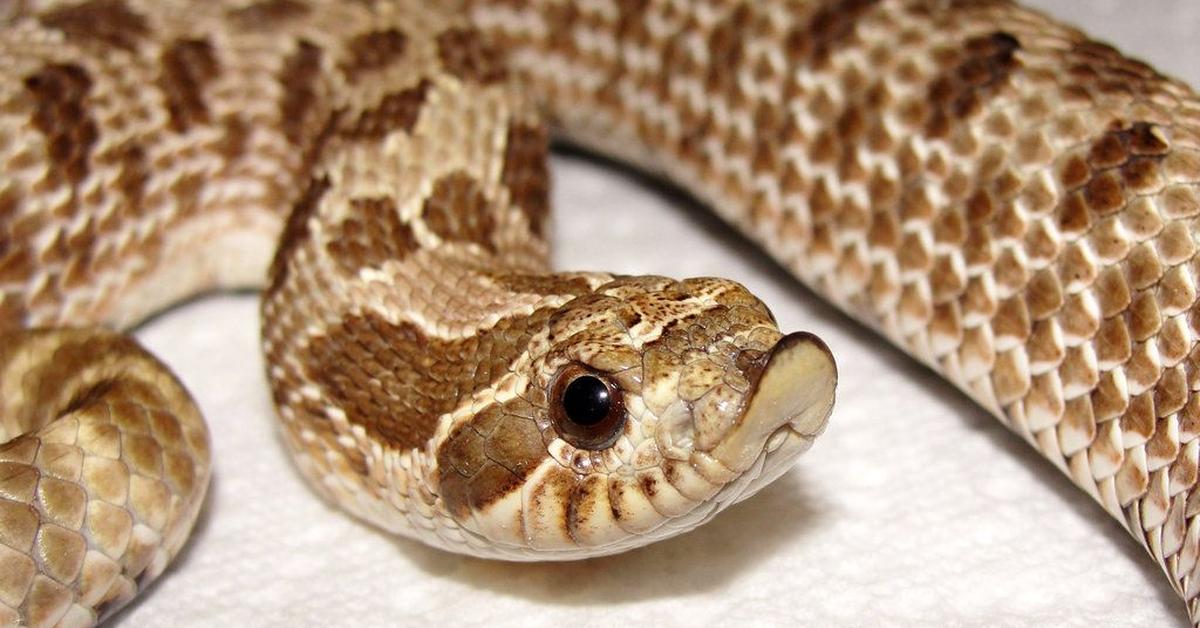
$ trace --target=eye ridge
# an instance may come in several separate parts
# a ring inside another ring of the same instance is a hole
[[[551,386],[551,419],[556,432],[570,444],[580,449],[599,450],[611,446],[623,432],[625,415],[621,389],[607,377],[579,364],[571,364],[559,372]]]

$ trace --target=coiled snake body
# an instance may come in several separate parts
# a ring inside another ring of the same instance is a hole
[[[1200,101],[1186,88],[1044,17],[1002,1],[848,0],[829,2],[470,0],[433,9],[417,1],[90,1],[13,3],[0,43],[5,80],[0,95],[0,394],[0,622],[78,626],[104,618],[157,576],[183,544],[208,485],[207,431],[179,382],[132,342],[112,332],[63,325],[129,326],[170,303],[205,290],[263,284],[263,336],[269,379],[289,449],[316,492],[376,525],[452,551],[518,560],[563,559],[617,552],[690,529],[779,476],[821,431],[831,408],[837,373],[823,343],[806,334],[781,335],[765,306],[732,281],[547,272],[546,133],[537,109],[561,137],[664,175],[703,199],[824,296],[954,382],[1042,452],[1124,524],[1162,566],[1196,620],[1200,531],[1191,499],[1198,461],[1194,302]]]

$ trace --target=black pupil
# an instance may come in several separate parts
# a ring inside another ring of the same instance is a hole
[[[582,376],[573,380],[564,390],[562,402],[566,415],[574,423],[586,426],[596,425],[608,415],[611,404],[610,392],[604,382],[593,376]]]

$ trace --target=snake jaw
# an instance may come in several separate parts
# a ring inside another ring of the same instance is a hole
[[[740,419],[709,453],[730,469],[739,472],[748,469],[765,450],[776,457],[785,449],[791,458],[805,450],[824,429],[832,412],[837,381],[837,367],[826,344],[810,332],[795,332],[780,339],[768,354],[747,398]],[[802,447],[789,446],[793,439]]]

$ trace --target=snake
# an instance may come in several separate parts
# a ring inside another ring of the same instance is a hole
[[[104,621],[160,576],[187,541],[211,478],[209,430],[184,384],[124,332],[170,305],[217,290],[261,289],[262,346],[281,439],[314,493],[377,528],[451,552],[512,561],[572,560],[621,552],[692,530],[785,474],[823,431],[832,413],[839,371],[826,344],[809,332],[782,333],[765,303],[733,281],[551,270],[547,154],[551,138],[620,161],[677,185],[751,240],[814,291],[957,386],[1045,457],[1119,522],[1161,567],[1194,623],[1200,620],[1200,503],[1192,499],[1200,455],[1200,359],[1195,220],[1200,213],[1200,101],[1191,89],[1077,30],[1006,0],[450,0],[434,4],[410,0],[15,0],[0,11],[0,442],[0,624],[80,627]]]

